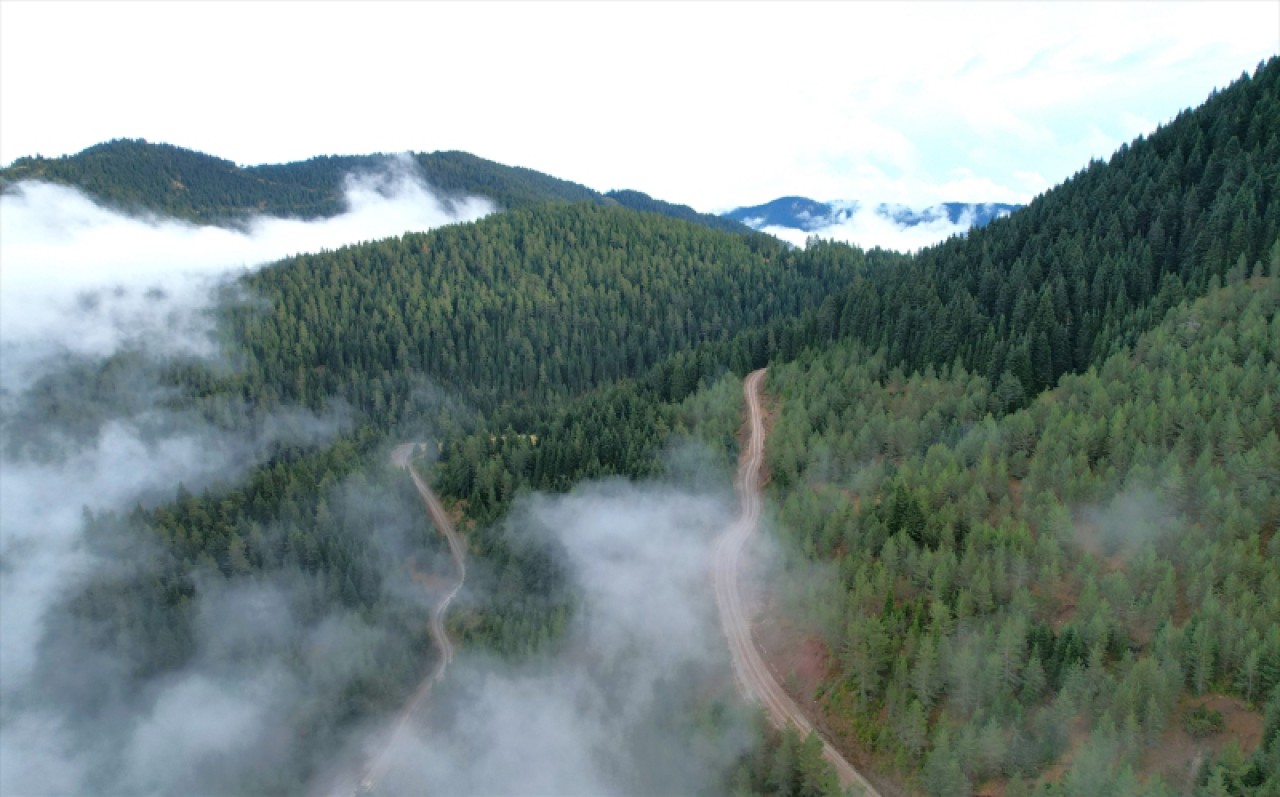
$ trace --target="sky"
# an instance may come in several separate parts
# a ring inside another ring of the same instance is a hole
[[[510,165],[526,166],[602,190],[632,188],[708,212],[755,204],[785,195],[925,205],[943,201],[1024,202],[1220,88],[1280,50],[1280,3],[707,3],[172,3],[40,3],[0,2],[0,163],[31,154],[60,155],[115,137],[139,137],[205,151],[246,165],[304,159],[315,155],[459,149]]]

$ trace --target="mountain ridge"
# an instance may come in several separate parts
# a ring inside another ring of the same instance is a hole
[[[776,410],[766,456],[785,570],[797,576],[798,651],[814,650],[831,666],[811,688],[839,741],[905,789],[940,795],[1169,795],[1148,755],[1181,744],[1167,782],[1210,785],[1214,794],[1274,793],[1280,755],[1280,535],[1276,280],[1280,275],[1280,58],[1079,172],[1004,221],[907,255],[825,241],[794,250],[763,234],[735,236],[587,202],[537,200],[538,191],[576,190],[509,167],[486,172],[512,200],[533,203],[477,222],[285,259],[240,279],[257,302],[223,308],[220,331],[245,365],[227,374],[176,361],[153,378],[176,391],[167,400],[232,430],[266,423],[274,409],[345,404],[360,426],[335,442],[282,446],[242,484],[177,491],[172,504],[85,517],[92,550],[128,552],[129,567],[98,573],[58,608],[63,630],[40,648],[38,663],[80,733],[123,761],[130,751],[115,704],[86,702],[69,665],[104,655],[132,667],[96,693],[144,696],[194,672],[205,653],[201,616],[234,616],[214,599],[222,585],[296,584],[299,617],[367,617],[378,644],[350,674],[311,680],[329,655],[302,635],[227,649],[253,669],[297,672],[299,700],[271,713],[270,734],[292,742],[257,759],[214,749],[197,775],[226,793],[297,793],[368,716],[399,702],[431,662],[406,568],[377,545],[382,506],[406,505],[419,517],[411,484],[391,482],[385,447],[412,426],[432,430],[435,486],[466,523],[469,555],[495,578],[472,588],[452,627],[464,645],[510,657],[559,653],[575,615],[569,560],[511,514],[534,493],[562,494],[586,478],[718,478],[703,461],[675,462],[668,448],[691,434],[731,463],[742,418],[734,376],[768,365]],[[106,425],[74,401],[131,389],[148,373],[130,352],[38,385],[12,429],[42,433]],[[818,794],[820,747],[783,734],[742,761],[735,793]],[[82,792],[131,791],[127,773],[87,769]],[[395,546],[439,562],[423,529],[408,525]],[[450,161],[460,184],[487,174],[464,153]],[[1258,730],[1251,745],[1228,746],[1233,717]],[[296,178],[302,202],[335,164],[314,163],[317,184]],[[371,500],[342,500],[368,483]],[[192,791],[185,773],[168,790]]]
[[[504,211],[538,204],[583,202],[624,207],[698,223],[711,228],[733,232],[750,232],[750,228],[735,221],[655,198],[637,190],[600,191],[524,167],[506,165],[461,151],[324,155],[287,163],[246,166],[201,151],[140,139],[114,139],[59,158],[22,157],[0,171],[0,192],[25,180],[41,180],[74,187],[105,204],[128,212],[166,215],[201,224],[238,225],[259,214],[312,219],[332,217],[346,210],[344,190],[348,176],[380,173],[410,164],[446,204],[471,196],[484,196]]]
[[[832,200],[823,202],[800,196],[785,196],[759,205],[738,207],[721,215],[758,230],[768,227],[780,227],[809,232],[816,232],[850,222],[856,213],[867,210],[900,226],[911,227],[923,224],[943,222],[968,228],[982,227],[1023,207],[1019,204],[997,203],[945,202],[917,209],[898,203],[865,203],[855,200]]]

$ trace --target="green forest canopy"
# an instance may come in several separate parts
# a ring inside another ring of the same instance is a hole
[[[795,251],[763,236],[733,234],[620,207],[525,201],[530,183],[504,176],[509,212],[472,224],[285,260],[246,280],[270,309],[231,305],[221,330],[245,367],[217,375],[188,363],[166,376],[200,412],[227,425],[285,403],[323,407],[341,397],[356,413],[355,429],[324,450],[282,450],[243,485],[180,495],[172,505],[93,521],[163,541],[162,551],[130,577],[91,584],[69,609],[108,643],[144,650],[138,678],[165,672],[190,656],[191,568],[201,561],[228,579],[292,570],[326,575],[315,601],[359,610],[376,623],[408,623],[408,607],[383,602],[376,557],[360,539],[358,518],[336,517],[328,504],[331,485],[352,476],[395,490],[381,455],[395,429],[427,425],[440,441],[439,487],[473,523],[474,552],[514,575],[503,592],[461,618],[467,641],[517,653],[553,642],[571,607],[552,553],[492,531],[520,490],[565,488],[583,476],[654,474],[663,440],[686,431],[732,449],[733,392],[721,376],[768,364],[782,412],[768,451],[784,536],[794,544],[793,569],[829,562],[840,575],[788,604],[819,631],[833,658],[819,697],[841,741],[872,753],[888,776],[944,796],[993,780],[1025,793],[1049,773],[1062,782],[1054,794],[1165,793],[1149,752],[1175,734],[1212,732],[1212,716],[1193,708],[1218,697],[1265,722],[1262,744],[1248,755],[1222,747],[1197,775],[1206,793],[1245,794],[1276,786],[1280,641],[1277,637],[1277,366],[1276,273],[1280,266],[1280,59],[1273,59],[1194,110],[1086,168],[1015,215],[910,257],[825,243]],[[212,159],[199,162],[223,182],[200,206],[232,217],[263,197],[324,213],[324,177],[278,178]],[[392,705],[412,681],[422,637],[389,658],[384,674],[316,711],[337,723]],[[780,777],[758,761],[739,785],[790,794],[802,784],[780,738]],[[125,203],[180,189],[127,177],[116,195]],[[58,160],[17,163],[4,177],[53,176]],[[451,400],[423,399],[423,386],[445,388]]]
[[[205,224],[239,223],[257,214],[308,219],[330,217],[345,211],[345,186],[349,176],[410,169],[446,201],[478,196],[492,200],[499,208],[509,210],[553,202],[589,202],[651,212],[730,232],[746,232],[750,229],[736,222],[649,197],[635,190],[613,191],[606,194],[523,167],[511,167],[458,151],[409,153],[406,160],[391,155],[321,156],[300,162],[242,167],[224,159],[164,143],[153,143],[140,139],[117,139],[60,158],[24,157],[0,171],[0,190],[24,180],[40,180],[77,187],[104,204],[131,212],[145,211]]]

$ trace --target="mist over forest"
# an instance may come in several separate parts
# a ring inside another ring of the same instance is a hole
[[[242,364],[220,335],[218,315],[227,306],[269,313],[236,279],[281,257],[480,217],[493,208],[479,199],[451,213],[408,168],[392,160],[388,170],[350,176],[346,212],[324,221],[261,218],[238,230],[114,212],[73,189],[44,183],[21,183],[3,196],[3,355],[0,359],[4,436],[0,550],[3,556],[3,727],[0,770],[3,794],[144,793],[218,793],[238,789],[295,758],[311,759],[302,722],[317,694],[359,683],[376,652],[387,653],[388,629],[317,598],[325,588],[303,572],[285,572],[227,579],[219,569],[226,550],[185,559],[127,519],[195,494],[224,492],[283,455],[329,446],[353,434],[357,418],[340,399],[319,410],[284,403],[266,410],[234,395],[200,396],[181,380],[185,372],[232,379]],[[312,485],[345,521],[361,522],[386,573],[426,534],[416,506],[385,478]],[[179,606],[146,598],[129,607],[140,583],[155,578],[181,580]],[[385,585],[409,611],[423,602],[407,579]],[[413,640],[396,640],[393,647],[409,657]],[[181,612],[180,624],[157,618],[157,613]],[[282,533],[265,523],[258,533],[270,538]],[[233,571],[244,569],[243,553],[231,561]]]
[[[913,220],[855,207],[799,241],[633,191],[608,192],[460,152],[330,157],[250,168],[177,146],[120,138],[64,158],[20,158],[0,178],[0,794],[667,794],[832,795],[868,789],[883,795],[1074,797],[1274,794],[1280,780],[1280,201],[1280,60],[1272,60],[1011,212]],[[716,565],[757,490],[763,510],[733,583],[746,595],[747,629],[731,627]],[[761,685],[767,676],[814,728],[785,727]],[[770,674],[744,676],[736,632],[740,629]],[[465,569],[431,514],[436,500],[460,537]],[[744,378],[762,368],[762,416],[744,395]],[[408,444],[423,488],[392,458]]]

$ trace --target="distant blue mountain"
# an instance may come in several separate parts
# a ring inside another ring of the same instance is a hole
[[[721,215],[753,228],[780,227],[814,232],[846,222],[865,205],[855,201],[818,202],[807,197],[783,197],[761,205],[737,208]],[[901,205],[881,203],[872,207],[875,213],[902,226],[915,226],[945,219],[952,224],[961,224],[968,218],[971,227],[983,227],[995,219],[1008,214],[1023,206],[1003,203],[968,203],[948,202],[918,210]]]
[[[781,197],[763,205],[736,208],[721,215],[756,229],[771,226],[787,227],[806,231],[828,226],[827,220],[833,216],[836,211],[832,204],[814,201],[805,197]]]

